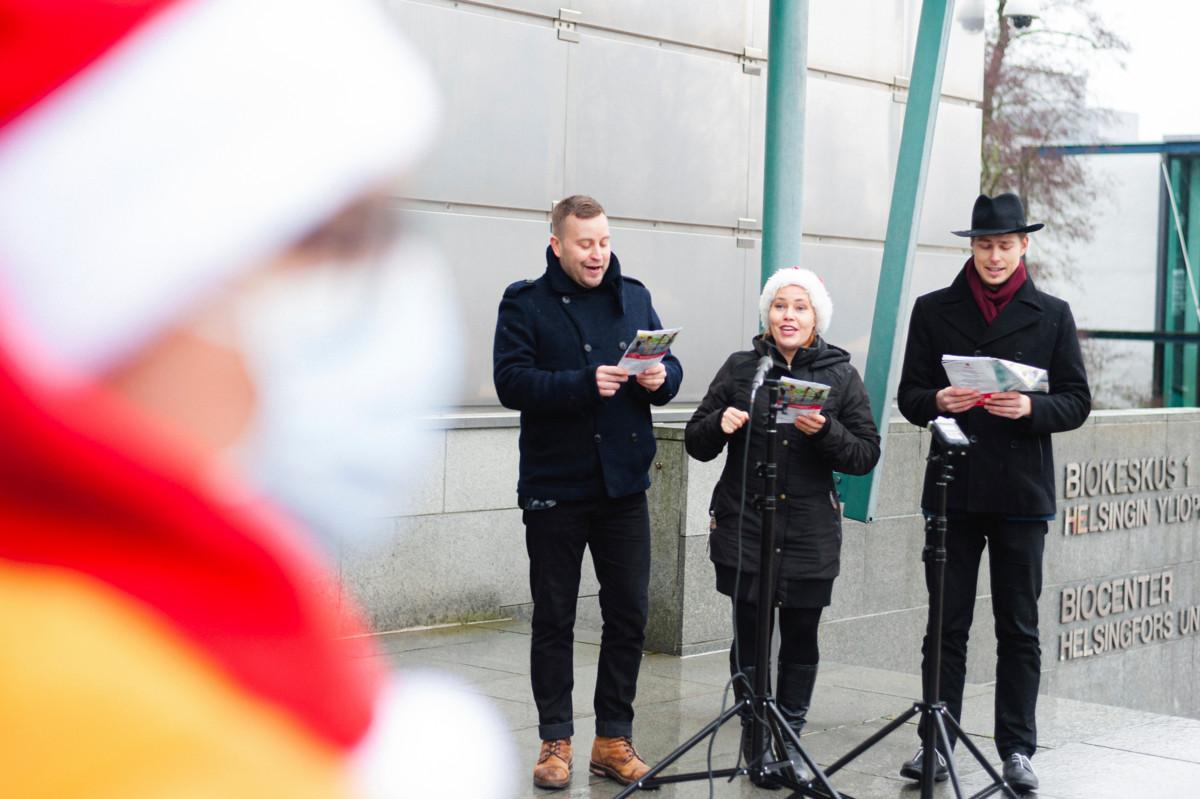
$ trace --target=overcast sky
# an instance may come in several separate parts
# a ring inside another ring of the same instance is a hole
[[[1139,141],[1161,140],[1164,135],[1189,134],[1200,137],[1200,68],[1195,60],[1200,48],[1200,3],[1195,0],[1095,0],[1095,5],[1105,16],[1110,27],[1119,32],[1129,41],[1132,49],[1126,58],[1127,69],[1123,71],[1100,63],[1094,68],[1089,85],[1095,105],[1139,114]]]

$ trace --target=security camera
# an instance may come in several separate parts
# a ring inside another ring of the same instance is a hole
[[[1004,8],[1003,15],[1011,21],[1015,28],[1029,28],[1034,18],[1038,16],[1038,5],[1037,0],[1008,0]]]
[[[961,0],[958,4],[957,20],[964,29],[971,33],[978,33],[984,29],[985,17],[984,0]]]

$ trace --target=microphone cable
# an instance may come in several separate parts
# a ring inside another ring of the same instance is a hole
[[[720,714],[724,714],[728,702],[730,690],[739,679],[745,687],[747,695],[753,695],[754,687],[742,670],[737,620],[737,612],[740,594],[743,550],[742,545],[748,475],[748,461],[755,414],[755,401],[760,384],[751,388],[749,402],[741,469],[741,488],[739,496],[739,510],[735,538],[737,551],[736,572],[732,601],[733,653],[735,672],[727,682],[723,693]],[[714,798],[714,781],[712,773],[712,753],[717,730],[710,735],[707,750],[707,770],[709,774],[709,798]],[[751,705],[750,709],[755,718],[764,724],[768,724],[767,718],[758,715],[757,710]],[[742,763],[742,751],[739,743],[735,769]],[[758,664],[758,668],[768,668],[768,664]],[[768,753],[765,748],[761,757],[766,758]],[[727,781],[731,783],[736,775],[731,775]],[[746,763],[747,768],[757,764]]]

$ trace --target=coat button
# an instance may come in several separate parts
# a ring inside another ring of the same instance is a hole
[[[971,444],[977,444],[978,442],[978,437],[975,435],[969,435],[969,440]]]
[[[787,499],[787,495],[783,493],[782,492],[779,496],[780,501],[781,500],[785,500]]]
[[[625,341],[621,341],[618,345],[618,349],[624,350],[626,349],[628,345]]]
[[[592,348],[590,344],[586,343],[585,343],[583,347],[584,351],[587,352],[591,352]]]
[[[594,442],[599,443],[601,442],[602,438],[601,434],[596,433],[593,437]]]
[[[1014,354],[1016,359],[1020,359],[1023,355],[1022,351],[1018,351]]]
[[[638,436],[636,432],[632,433],[631,434],[631,440],[636,441],[638,440]]]
[[[974,351],[973,355],[976,356],[981,356],[983,355],[982,351],[978,349]],[[564,298],[564,301],[568,301],[567,298]]]
[[[781,554],[781,548],[777,548],[773,551],[775,551],[775,554]]]
[[[562,302],[565,304],[570,304],[571,300],[570,301],[570,297],[564,296],[562,298]]]
[[[787,446],[789,445],[789,441],[786,439],[785,438],[782,442],[782,445],[786,447]]]
[[[1014,449],[1020,448],[1019,447],[1019,443],[1015,440],[1011,441],[1010,442],[1010,447]]]

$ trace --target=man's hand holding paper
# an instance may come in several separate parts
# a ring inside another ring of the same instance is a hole
[[[991,413],[1009,418],[1018,418],[1029,415],[1032,403],[1022,392],[1047,392],[1049,387],[1046,370],[1025,364],[991,357],[942,355],[942,365],[952,386],[938,392],[936,397],[939,410],[958,414],[974,406],[982,406]],[[975,401],[967,403],[972,394]]]

